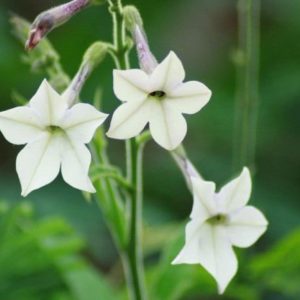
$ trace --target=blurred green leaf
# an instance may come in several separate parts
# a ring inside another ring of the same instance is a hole
[[[74,230],[61,218],[53,217],[42,220],[35,220],[33,214],[33,208],[29,202],[23,202],[12,207],[8,206],[5,201],[1,201],[1,207],[0,226],[0,299],[11,300],[19,299],[30,300],[34,299],[57,300],[90,300],[102,298],[107,300],[114,299],[118,299],[115,292],[105,280],[80,254],[86,245],[81,238],[75,234]]]
[[[258,283],[261,287],[261,289],[265,289],[285,295],[292,298],[287,299],[300,299],[300,249],[300,229],[297,229],[280,241],[270,249],[264,253],[255,257],[251,264],[250,271],[252,280]]]
[[[46,73],[49,77],[50,82],[57,91],[62,92],[68,85],[70,81],[68,76],[63,69],[60,63],[60,57],[50,42],[46,38],[41,41],[38,47],[37,47],[31,51],[27,51],[22,57],[23,62],[27,64],[31,67],[31,71],[37,73]],[[10,19],[11,24],[13,33],[20,43],[24,46],[29,34],[30,28],[30,23],[24,19],[16,15],[12,15]]]

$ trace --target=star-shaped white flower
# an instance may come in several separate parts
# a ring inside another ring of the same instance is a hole
[[[128,139],[137,136],[149,122],[150,126],[150,131],[155,141],[167,150],[174,150],[183,140],[187,131],[187,124],[182,114],[193,114],[197,112],[206,105],[211,96],[211,91],[203,84],[197,81],[191,81],[183,83],[185,76],[185,72],[181,62],[174,52],[171,52],[154,70],[150,75],[139,69],[134,69],[122,71],[118,70],[114,70],[114,92],[118,99],[125,102],[114,112],[109,130],[107,134],[109,137],[117,139]]]
[[[17,157],[16,164],[17,171],[21,184],[23,197],[27,195],[32,191],[37,189],[53,181],[57,176],[61,168],[63,179],[72,186],[78,189],[90,192],[94,192],[95,190],[88,176],[88,172],[91,161],[91,154],[85,145],[91,141],[95,131],[106,119],[107,115],[98,111],[91,105],[82,103],[69,107],[65,98],[61,96],[44,80],[37,92],[26,106],[17,107],[0,113],[0,129],[7,140],[12,143],[18,145],[27,144],[20,152]]]
[[[215,193],[215,184],[195,177],[192,178],[193,191],[194,197],[194,203],[190,221],[186,227],[186,238],[185,245],[172,264],[194,264],[199,263],[214,277],[218,284],[219,293],[223,293],[229,283],[237,271],[238,263],[234,252],[232,246],[244,248],[250,246],[255,243],[260,236],[265,232],[268,224],[266,219],[262,213],[257,209],[251,206],[246,206],[251,194],[251,178],[248,169],[244,168],[240,176],[227,184],[217,193]]]

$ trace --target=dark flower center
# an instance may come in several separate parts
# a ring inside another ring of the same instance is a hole
[[[53,125],[49,125],[51,126],[47,126],[47,131],[48,131],[52,134],[59,133],[63,131],[63,129],[61,127]]]
[[[167,94],[163,91],[153,91],[155,92],[151,92],[149,95],[149,96],[157,99],[158,100],[162,100],[166,95]]]
[[[218,214],[214,216],[213,216],[206,221],[212,225],[217,225],[224,224],[228,221],[228,217],[226,215],[222,214]]]

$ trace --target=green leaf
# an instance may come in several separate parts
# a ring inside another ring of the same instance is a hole
[[[74,299],[79,300],[97,300],[101,299],[110,300],[117,300],[116,294],[113,290],[105,280],[105,279],[98,274],[94,269],[90,268],[81,268],[81,269],[70,271],[65,274],[64,275],[67,284],[72,292]]]
[[[271,248],[271,249],[264,253],[255,257],[252,261],[249,269],[250,275],[252,280],[260,284],[261,289],[268,290],[291,297],[290,299],[298,299],[300,294],[300,249],[300,228],[290,233],[290,234]]]

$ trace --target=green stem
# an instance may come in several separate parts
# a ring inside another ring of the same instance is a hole
[[[127,180],[134,188],[132,194],[131,192],[129,230],[129,238],[126,252],[121,254],[124,267],[131,298],[135,300],[142,300],[146,299],[144,284],[144,274],[141,235],[142,235],[142,160],[143,144],[138,145],[134,139],[126,140],[126,160]],[[109,0],[110,10],[113,17],[114,53],[113,57],[117,68],[120,69],[129,69],[128,50],[125,39],[125,26],[123,18],[121,0]]]
[[[130,232],[128,247],[128,255],[131,271],[131,278],[135,293],[134,298],[138,300],[145,299],[144,274],[143,259],[141,238],[142,236],[142,212],[143,192],[142,188],[143,184],[142,164],[143,160],[143,144],[139,147],[134,147],[132,152],[132,156],[136,158],[132,162],[132,181],[135,188],[132,199],[131,204],[131,211],[130,224],[129,228]]]
[[[245,164],[253,168],[255,159],[256,137],[256,131],[258,110],[259,94],[259,86],[258,82],[259,74],[259,47],[260,25],[260,0],[239,0],[238,5],[239,35],[239,49],[237,57],[237,82],[235,122],[234,141],[233,163],[235,171],[240,170]]]
[[[102,210],[106,221],[109,228],[113,236],[115,242],[120,252],[126,250],[126,228],[124,210],[125,210],[122,204],[119,193],[115,185],[111,179],[100,177],[94,182],[97,191],[96,196],[96,200],[98,204]],[[95,142],[92,148],[93,158],[96,163],[100,164],[109,168],[110,164],[106,154],[106,150],[104,145],[99,146],[98,143]],[[105,137],[101,137],[101,141],[102,139]]]

